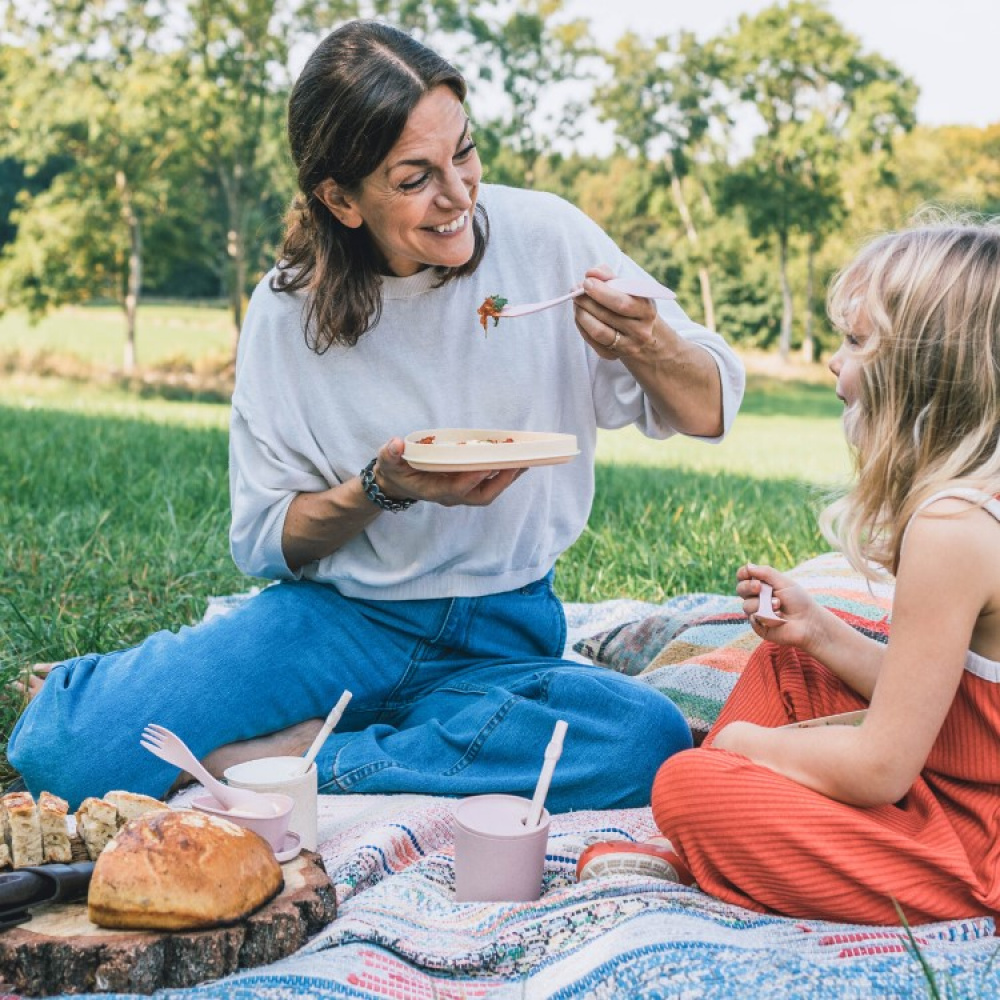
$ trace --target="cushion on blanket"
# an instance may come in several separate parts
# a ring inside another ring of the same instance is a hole
[[[575,651],[601,665],[637,677],[670,697],[686,716],[697,744],[706,736],[751,654],[760,642],[742,610],[742,601],[736,596],[697,594],[673,598],[645,618],[618,625],[574,644]],[[827,553],[797,566],[787,573],[818,601],[860,631],[883,642],[887,637],[892,591],[891,579],[872,583],[852,568],[841,553]]]

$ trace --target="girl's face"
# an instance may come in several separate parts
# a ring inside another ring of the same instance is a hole
[[[837,351],[830,360],[829,369],[836,377],[836,394],[845,405],[844,418],[844,429],[849,441],[852,440],[852,419],[856,414],[860,398],[861,382],[860,378],[862,349],[867,338],[859,334],[847,333]]]
[[[354,229],[364,225],[383,259],[386,273],[407,277],[429,266],[458,267],[468,262],[475,248],[473,218],[482,169],[470,131],[470,122],[457,96],[447,86],[439,86],[423,97],[414,108],[399,139],[379,167],[362,182],[359,194],[353,195],[340,190],[333,181],[325,181],[316,193],[342,223]]]

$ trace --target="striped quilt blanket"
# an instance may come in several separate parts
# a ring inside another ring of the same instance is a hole
[[[903,928],[848,925],[766,916],[718,901],[697,889],[633,876],[610,876],[577,885],[573,876],[575,861],[586,844],[609,837],[641,840],[655,832],[648,809],[569,813],[553,817],[541,899],[533,903],[458,903],[454,902],[452,817],[455,800],[418,796],[321,796],[319,849],[338,896],[339,916],[296,955],[191,989],[165,991],[161,996],[187,1000],[211,997],[252,1000],[304,997],[373,1000],[511,1000],[523,998],[754,998],[987,997],[1000,995],[1000,947],[992,919],[974,918],[913,928],[913,942]],[[637,675],[675,698],[701,733],[710,725],[755,644],[735,598],[724,595],[688,595],[656,606],[627,601],[567,607],[573,653]],[[871,589],[832,554],[802,565],[795,572],[804,585],[859,628],[884,635],[888,585]]]
[[[321,853],[338,895],[339,917],[298,953],[281,961],[191,989],[164,991],[160,996],[189,1000],[212,997],[233,1000],[276,1000],[297,997],[384,1000],[510,1000],[525,998],[851,998],[932,996],[925,973],[902,928],[858,926],[766,916],[715,900],[696,889],[634,876],[612,876],[577,884],[572,872],[583,846],[607,836],[641,839],[654,832],[648,809],[568,813],[553,818],[542,897],[535,903],[454,903],[453,895],[452,800],[418,796],[324,797],[321,808]],[[915,927],[915,940],[945,996],[984,997],[1000,995],[1000,962],[990,962],[999,947],[992,920],[979,918]]]

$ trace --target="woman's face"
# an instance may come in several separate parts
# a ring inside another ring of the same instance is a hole
[[[439,86],[424,96],[414,108],[401,135],[382,163],[362,182],[359,194],[342,193],[331,180],[318,187],[317,194],[343,224],[355,228],[364,225],[383,259],[386,273],[407,277],[431,265],[452,268],[465,264],[474,252],[473,216],[482,169],[470,132],[470,122],[457,96],[447,86]]]

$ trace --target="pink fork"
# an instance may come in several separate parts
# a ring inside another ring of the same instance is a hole
[[[140,745],[156,756],[180,768],[198,779],[213,796],[228,809],[255,815],[269,815],[273,810],[267,800],[256,791],[235,788],[221,783],[205,768],[186,744],[174,732],[155,724],[148,724],[142,733]]]

